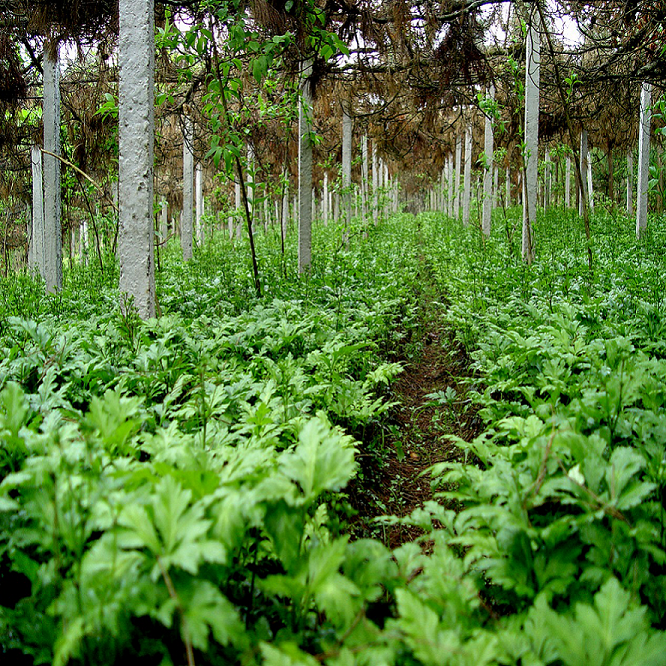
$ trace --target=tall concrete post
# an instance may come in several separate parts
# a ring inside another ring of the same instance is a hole
[[[186,115],[183,120],[183,210],[181,218],[181,246],[184,260],[189,261],[193,255],[193,212],[194,164],[194,132],[192,119]]]
[[[326,171],[324,174],[323,192],[322,197],[322,212],[323,222],[325,226],[328,224],[329,212],[329,197],[328,178],[328,174]]]
[[[546,150],[545,158],[544,163],[545,163],[544,170],[544,210],[546,210],[550,207],[551,203],[551,160],[550,153]]]
[[[62,288],[61,192],[61,163],[57,158],[45,153],[43,159],[44,215],[44,268],[43,275],[47,292],[51,293]],[[54,56],[46,45],[43,63],[44,78],[43,105],[44,149],[56,155],[60,155],[60,72],[57,51]]]
[[[453,211],[455,219],[459,219],[460,211],[460,186],[461,170],[462,148],[462,136],[458,132],[456,136],[455,153],[455,160],[454,197],[454,206]]]
[[[237,217],[236,222],[236,239],[240,241],[242,239],[242,235],[243,225],[241,220],[244,216],[242,208],[242,202],[241,187],[240,182],[235,182],[235,208]]]
[[[643,82],[641,90],[639,126],[638,183],[636,206],[636,234],[639,239],[647,226],[647,216],[649,169],[650,135],[651,115],[651,84]]]
[[[349,102],[344,102],[342,106],[342,185],[344,192],[344,209],[347,223],[350,222],[352,214],[351,180],[352,160],[352,120]]]
[[[282,239],[283,243],[286,239],[287,226],[289,219],[289,172],[285,167],[283,174],[285,185],[282,200],[282,222],[281,227]]]
[[[133,299],[134,304],[142,320],[155,316],[153,178],[154,150],[154,0],[119,0],[119,203],[120,207],[118,249],[120,265],[119,290]]]
[[[571,158],[568,154],[566,157],[565,170],[565,206],[567,209],[570,208],[570,203],[571,189],[570,185],[571,175]]]
[[[313,63],[312,59],[308,59],[303,64],[301,74],[301,98],[299,106],[299,187],[298,226],[298,273],[309,271],[311,261],[312,201],[312,170],[313,150],[311,138],[312,124],[312,90],[310,78],[312,73]]]
[[[492,118],[489,116],[485,116],[484,141],[484,150],[485,162],[484,166],[483,197],[482,229],[485,236],[490,236],[491,230],[491,220],[493,204],[493,160],[494,142]],[[488,91],[488,95],[493,101],[495,97],[495,87],[491,84]]]
[[[634,178],[633,159],[633,153],[630,149],[627,153],[627,167],[626,190],[626,206],[627,216],[632,217],[633,215],[633,182]]]
[[[362,163],[362,215],[365,220],[368,212],[367,210],[369,170],[368,151],[368,140],[367,135],[363,134],[361,141]]]
[[[379,162],[378,164],[376,143],[373,140],[371,148],[372,156],[372,163],[372,215],[374,224],[378,225],[378,190],[379,186],[378,169]]]
[[[507,165],[505,168],[505,206],[507,207],[511,206],[511,180],[510,169]]]
[[[523,210],[522,253],[523,259],[529,263],[533,262],[534,254],[532,234],[533,225],[536,219],[537,203],[538,163],[538,131],[539,109],[540,73],[540,34],[535,23],[538,19],[533,15],[528,26],[526,50],[525,101],[525,109],[524,132],[526,148],[525,163],[525,177],[523,183]]]
[[[580,134],[579,150],[580,158],[580,171],[583,179],[587,179],[589,153],[588,152],[588,135],[587,130],[583,128]],[[583,211],[583,200],[587,186],[583,188],[583,183],[579,183],[579,215],[582,215]]]
[[[592,170],[591,157],[588,142],[588,146],[586,160],[586,169],[587,185],[588,199],[590,210],[594,209],[593,183],[592,174]]]
[[[255,156],[253,144],[248,143],[247,150],[247,166],[246,189],[247,202],[250,213],[252,215],[254,211],[255,193],[255,183],[254,179],[255,173]]]
[[[33,146],[31,152],[32,174],[32,223],[30,263],[29,267],[32,273],[38,274],[45,280],[44,246],[45,242],[44,200],[43,181],[42,152],[38,146]]]
[[[196,192],[195,201],[196,228],[198,241],[200,245],[203,245],[204,239],[204,232],[203,223],[204,209],[203,186],[203,171],[201,163],[197,163],[195,173],[195,188]]]
[[[164,244],[168,236],[168,207],[167,202],[165,198],[161,198],[160,203],[160,242]]]
[[[465,130],[465,150],[463,186],[463,223],[466,227],[470,222],[471,183],[472,151],[473,142],[471,118]]]

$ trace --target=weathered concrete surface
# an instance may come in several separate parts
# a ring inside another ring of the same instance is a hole
[[[120,26],[118,59],[119,63],[119,227],[118,250],[120,265],[120,291],[131,298],[141,318],[146,319],[155,316],[154,243],[153,190],[154,138],[154,0],[120,0],[119,7]]]
[[[301,101],[299,105],[299,193],[298,216],[298,268],[299,274],[308,271],[311,263],[312,200],[312,168],[313,150],[310,136],[312,129],[312,90],[310,78],[312,71],[312,60],[307,60],[303,65],[301,76]]]
[[[42,151],[38,146],[33,146],[31,153],[32,175],[32,216],[30,254],[29,268],[32,273],[38,274],[45,280],[44,250],[45,236],[44,203],[43,180]]]
[[[633,154],[631,150],[627,154],[627,166],[626,189],[626,210],[629,217],[633,216],[633,185],[634,173]]]
[[[648,83],[643,83],[641,88],[639,130],[638,177],[638,183],[636,205],[636,234],[639,239],[647,225],[648,184],[649,180],[649,166],[651,111],[651,97],[652,85]]]
[[[455,219],[459,219],[460,211],[460,185],[461,171],[462,149],[462,137],[459,131],[456,135],[455,154],[455,172],[454,195],[454,202],[453,215]]]
[[[342,105],[342,186],[344,191],[343,208],[348,223],[351,219],[351,181],[352,159],[352,119],[348,101]]]
[[[61,186],[61,164],[58,159],[45,153],[43,157],[44,219],[44,234],[43,275],[47,292],[51,293],[62,288]],[[61,155],[60,136],[60,73],[58,57],[53,58],[47,46],[44,55],[43,65],[44,77],[43,106],[44,149],[56,155]]]
[[[470,221],[471,184],[472,150],[473,142],[472,129],[471,124],[468,124],[465,130],[465,148],[463,187],[463,208],[462,221],[465,226],[469,225]]]
[[[203,169],[201,163],[197,163],[195,171],[195,189],[196,193],[195,200],[195,213],[197,238],[200,246],[203,245],[205,239],[204,236],[205,234],[203,226],[204,207],[203,186]]]
[[[193,255],[193,235],[194,159],[193,150],[194,132],[192,119],[186,115],[183,121],[183,208],[181,220],[181,246],[184,260],[189,261]]]
[[[568,154],[566,158],[565,171],[565,207],[570,209],[571,192],[571,188],[570,184],[571,178],[571,159]]]
[[[485,157],[484,172],[482,225],[483,232],[486,236],[490,236],[491,228],[491,220],[493,204],[493,160],[494,142],[492,118],[485,116],[484,139],[484,153]],[[494,100],[495,96],[495,86],[491,85],[488,91],[488,97]]]
[[[525,175],[523,187],[523,219],[522,242],[522,256],[526,261],[531,262],[533,258],[532,227],[536,219],[537,203],[538,153],[538,132],[540,77],[540,35],[535,23],[537,19],[534,15],[528,26],[526,50],[525,103],[525,117],[524,126],[526,153]]]

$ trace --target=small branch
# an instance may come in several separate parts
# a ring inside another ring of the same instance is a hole
[[[108,195],[102,186],[97,183],[94,179],[74,164],[61,156],[43,148],[40,148],[41,152],[57,159],[74,170],[85,178],[104,196],[108,199]],[[119,212],[118,207],[110,200],[109,202],[116,212]]]

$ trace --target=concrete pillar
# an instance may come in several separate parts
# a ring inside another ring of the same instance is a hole
[[[492,196],[493,203],[493,208],[497,208],[499,204],[499,169],[497,165],[493,165],[493,198]]]
[[[312,164],[313,152],[311,139],[312,123],[312,91],[310,79],[312,72],[313,63],[310,58],[303,63],[301,74],[301,100],[299,106],[299,174],[298,251],[298,272],[302,273],[309,270],[311,261],[312,194]]]
[[[531,264],[534,257],[532,234],[533,225],[536,219],[537,203],[538,163],[538,131],[539,109],[540,71],[540,34],[536,24],[538,18],[534,14],[528,24],[526,52],[525,99],[525,111],[524,132],[526,148],[525,165],[525,176],[523,186],[523,210],[522,255],[524,260]]]
[[[570,186],[571,174],[571,158],[568,154],[566,157],[565,170],[565,207],[570,209],[570,198],[571,190]]]
[[[166,199],[162,198],[160,202],[160,242],[165,243],[168,236],[168,207]]]
[[[154,146],[154,7],[153,0],[119,0],[119,47],[118,51],[119,73],[119,222],[118,251],[120,267],[119,291],[131,298],[142,320],[155,316],[154,245],[153,180]]]
[[[378,173],[378,163],[376,143],[373,140],[372,145],[372,158],[372,215],[375,226],[378,224],[378,190],[379,186]]]
[[[594,209],[593,183],[592,174],[592,170],[591,157],[588,142],[588,146],[586,160],[586,169],[587,185],[588,199],[590,210]]]
[[[511,204],[511,181],[510,168],[505,166],[505,206],[510,208]]]
[[[633,182],[634,178],[633,157],[633,153],[631,150],[627,152],[627,166],[626,189],[626,206],[627,216],[633,217]]]
[[[61,214],[61,164],[58,159],[48,154],[43,154],[44,222],[44,270],[43,275],[47,292],[51,293],[62,288],[62,259]],[[60,141],[60,78],[59,61],[57,52],[54,58],[46,45],[43,62],[44,80],[43,105],[44,149],[57,155],[61,154]]]
[[[460,211],[460,184],[461,170],[462,148],[462,137],[459,132],[456,136],[455,153],[454,203],[454,207],[453,211],[455,219],[459,219]]]
[[[286,239],[286,235],[289,218],[289,184],[288,179],[289,175],[287,169],[285,169],[283,175],[284,181],[285,183],[282,200],[282,217],[281,230],[283,243]]]
[[[492,118],[485,116],[484,141],[484,153],[485,157],[484,172],[482,226],[483,233],[487,236],[490,236],[491,228],[491,220],[493,204],[493,180],[493,160],[494,142]],[[494,100],[495,96],[495,87],[491,84],[488,91],[488,96]]]
[[[650,134],[651,116],[651,93],[652,87],[650,83],[643,83],[641,88],[640,107],[639,128],[638,179],[638,184],[636,204],[636,234],[639,239],[647,226],[647,216],[649,169]]]
[[[346,216],[346,221],[350,223],[351,217],[351,176],[352,154],[352,120],[349,102],[344,102],[342,106],[342,185],[344,192],[344,212]]]
[[[365,220],[368,212],[368,187],[369,173],[368,150],[368,140],[367,135],[363,134],[361,141],[362,165],[362,215]]]
[[[546,210],[550,207],[551,203],[551,160],[550,153],[546,151],[544,163],[544,210]]]
[[[119,203],[120,209],[118,247],[120,267],[119,291],[131,297],[141,318],[146,319],[155,316],[154,241],[153,185],[154,139],[154,0],[120,0],[119,9]]]
[[[328,174],[326,171],[324,174],[323,192],[322,199],[322,214],[323,220],[325,227],[328,223],[329,213],[329,199],[328,178]]]
[[[242,198],[241,187],[240,182],[235,182],[235,199],[236,221],[236,239],[240,241],[242,239],[243,221],[245,217],[242,205]]]
[[[463,190],[463,223],[466,227],[470,222],[471,183],[472,151],[473,141],[471,120],[469,120],[465,132],[465,156],[464,167]]]
[[[247,151],[247,164],[246,187],[246,194],[249,212],[252,217],[254,212],[255,190],[255,182],[254,178],[255,172],[255,157],[253,145],[248,142]]]
[[[588,135],[587,130],[583,128],[580,135],[579,151],[580,155],[580,171],[583,179],[587,179],[588,149]],[[581,183],[579,189],[579,215],[582,215],[583,209],[583,204],[584,190]]]
[[[185,116],[183,126],[183,210],[181,218],[181,246],[184,260],[189,261],[193,255],[193,206],[194,166],[193,144],[194,138],[193,122],[189,116]]]
[[[204,231],[203,224],[204,208],[203,185],[203,171],[201,163],[197,163],[195,174],[195,185],[196,191],[195,202],[196,228],[197,238],[200,245],[203,245],[204,239]]]
[[[30,271],[35,274],[39,274],[45,280],[44,248],[45,244],[44,198],[43,183],[42,152],[38,146],[33,146],[31,154],[33,186],[32,189],[32,214],[31,255]]]

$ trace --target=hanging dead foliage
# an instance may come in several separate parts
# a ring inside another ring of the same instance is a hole
[[[8,35],[4,34],[0,34],[0,102],[11,103],[18,99],[24,98],[27,94],[27,86],[15,47],[10,40]]]

